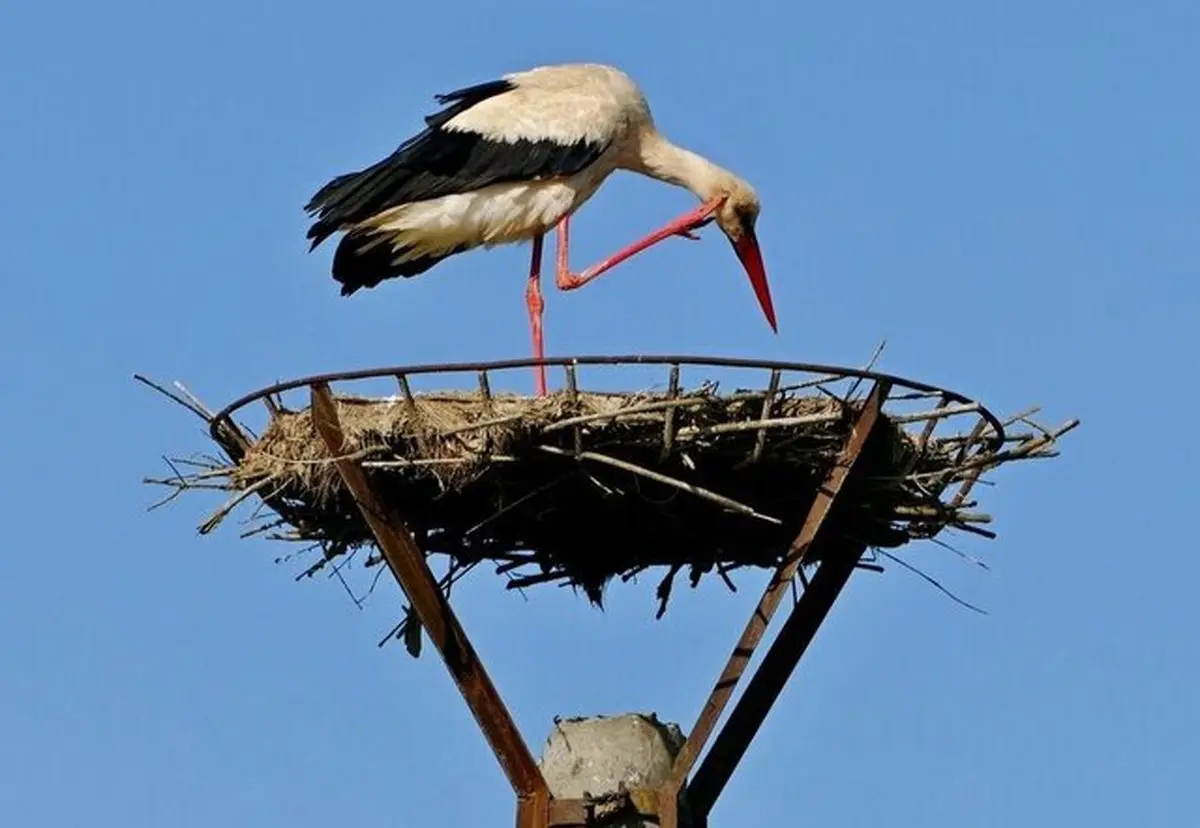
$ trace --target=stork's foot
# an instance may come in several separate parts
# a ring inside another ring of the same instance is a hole
[[[677,231],[674,235],[694,241],[700,241],[701,237],[694,232],[710,224],[714,219],[711,211],[720,205],[721,199],[714,199],[689,215],[698,216],[694,223],[685,226]],[[686,220],[686,216],[677,221]]]
[[[636,254],[670,237],[678,236],[695,241],[700,238],[693,232],[713,221],[713,214],[720,206],[725,197],[718,197],[711,200],[593,266],[577,274],[569,270],[569,217],[564,217],[557,226],[558,247],[555,279],[558,289],[567,291],[579,288]]]

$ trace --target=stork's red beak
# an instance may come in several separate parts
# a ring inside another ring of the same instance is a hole
[[[773,331],[777,332],[777,323],[760,249],[753,230],[747,229],[733,245],[738,257],[745,269],[763,312]]]

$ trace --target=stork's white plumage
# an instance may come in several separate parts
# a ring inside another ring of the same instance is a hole
[[[448,256],[476,248],[532,240],[533,254],[527,296],[536,356],[543,357],[540,269],[544,234],[557,228],[556,286],[564,290],[577,288],[650,245],[675,235],[696,238],[690,232],[714,220],[731,241],[773,330],[777,324],[754,229],[760,205],[751,185],[698,155],[671,143],[656,129],[647,102],[635,83],[619,69],[599,64],[571,64],[536,68],[436,97],[447,108],[426,118],[426,129],[404,143],[388,157],[363,170],[333,179],[315,194],[305,209],[316,218],[308,233],[314,248],[335,232],[345,232],[334,255],[332,270],[344,296],[394,277],[412,277],[427,270]],[[580,274],[570,272],[568,261],[569,219],[618,168],[636,172],[691,190],[703,205]],[[546,377],[540,369],[537,388],[544,393]]]

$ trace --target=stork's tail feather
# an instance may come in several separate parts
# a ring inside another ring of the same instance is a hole
[[[319,189],[305,206],[304,211],[317,219],[307,231],[307,238],[311,240],[310,251],[334,233],[363,214],[372,212],[381,196],[385,195],[387,188],[395,185],[397,170],[393,157],[388,157],[365,169],[335,177]]]
[[[467,248],[461,246],[441,253],[411,257],[407,249],[394,247],[391,240],[374,233],[350,231],[341,239],[333,257],[332,268],[333,278],[342,285],[341,296],[348,296],[362,288],[373,288],[386,279],[398,277],[412,277],[425,272],[444,259]]]

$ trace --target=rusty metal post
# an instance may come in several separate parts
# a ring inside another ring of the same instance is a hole
[[[550,824],[550,806],[552,802],[548,789],[534,791],[525,795],[518,794],[516,828],[547,828]]]
[[[549,795],[546,783],[534,759],[486,671],[433,577],[415,540],[403,522],[375,496],[360,463],[344,456],[344,438],[334,400],[327,384],[315,382],[311,387],[311,409],[314,426],[324,442],[341,477],[375,536],[382,554],[392,573],[407,595],[418,617],[441,656],[519,798],[518,821],[520,828],[545,828]]]

